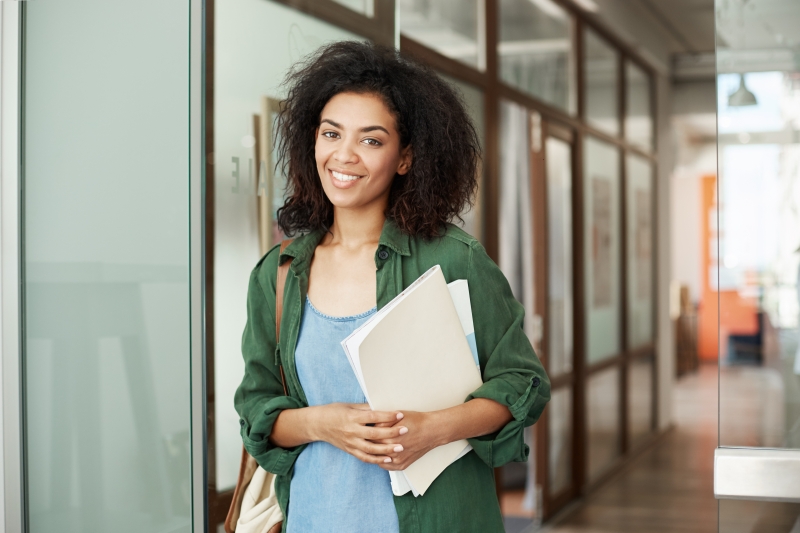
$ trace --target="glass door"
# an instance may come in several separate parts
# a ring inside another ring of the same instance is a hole
[[[800,530],[800,288],[800,146],[797,133],[800,122],[800,72],[794,39],[800,15],[800,4],[794,0],[717,0],[717,87],[719,176],[704,195],[704,208],[709,219],[708,248],[710,257],[706,283],[719,305],[719,442],[715,462],[715,492],[720,501],[720,531],[790,532]]]
[[[543,309],[544,325],[543,353],[552,388],[551,399],[543,423],[539,424],[544,434],[540,441],[546,452],[543,459],[541,481],[546,516],[550,516],[574,497],[575,491],[575,390],[574,356],[575,352],[575,326],[573,232],[573,136],[571,131],[548,122],[543,129],[544,135],[543,150],[544,158],[542,186],[545,190],[542,202],[546,217],[546,254],[546,278]]]
[[[202,384],[202,341],[200,271],[200,132],[201,2],[144,0],[135,4],[97,0],[19,2],[23,77],[21,85],[20,216],[21,365],[22,465],[21,525],[13,531],[83,533],[191,532],[204,530],[203,507]]]

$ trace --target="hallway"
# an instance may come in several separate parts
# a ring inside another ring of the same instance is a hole
[[[669,533],[673,532],[710,533],[717,531],[717,503],[713,494],[713,456],[717,441],[717,366],[701,366],[699,372],[676,381],[674,392],[676,426],[633,461],[628,467],[594,493],[575,510],[541,530],[550,533]]]
[[[713,461],[718,429],[718,378],[716,366],[704,365],[700,370],[677,381],[674,390],[674,427],[611,480],[540,530],[549,533],[674,533],[711,533],[719,530],[728,533],[800,533],[800,504],[722,499],[719,509],[713,494]],[[784,393],[795,399],[798,395],[798,379],[793,376],[781,386],[776,370],[767,367],[723,366],[723,430],[725,443],[752,446],[781,447],[785,445],[776,435],[782,436]]]

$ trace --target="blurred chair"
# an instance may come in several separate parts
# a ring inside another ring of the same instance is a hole
[[[730,364],[748,364],[761,365],[763,361],[764,334],[766,315],[765,311],[759,311],[756,315],[758,327],[757,331],[751,334],[730,334],[728,337],[728,347],[727,362]]]

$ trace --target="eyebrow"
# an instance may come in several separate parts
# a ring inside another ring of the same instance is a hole
[[[368,126],[360,129],[361,132],[367,132],[379,130],[385,132],[387,135],[390,134],[388,130],[382,126],[376,125],[371,125],[373,126]],[[328,123],[335,127],[341,129],[345,129],[341,125],[337,123],[332,120],[324,118],[319,122],[324,123]]]

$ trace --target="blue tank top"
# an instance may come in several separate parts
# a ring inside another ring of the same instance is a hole
[[[314,533],[323,531],[357,533],[400,533],[388,472],[373,464],[364,463],[347,453],[325,442],[311,442],[296,459],[291,482],[286,524],[288,533]],[[361,314],[345,317],[333,317],[321,313],[306,299],[295,354],[297,374],[310,406],[340,402],[349,403],[367,403],[340,343],[375,312],[375,308]]]

